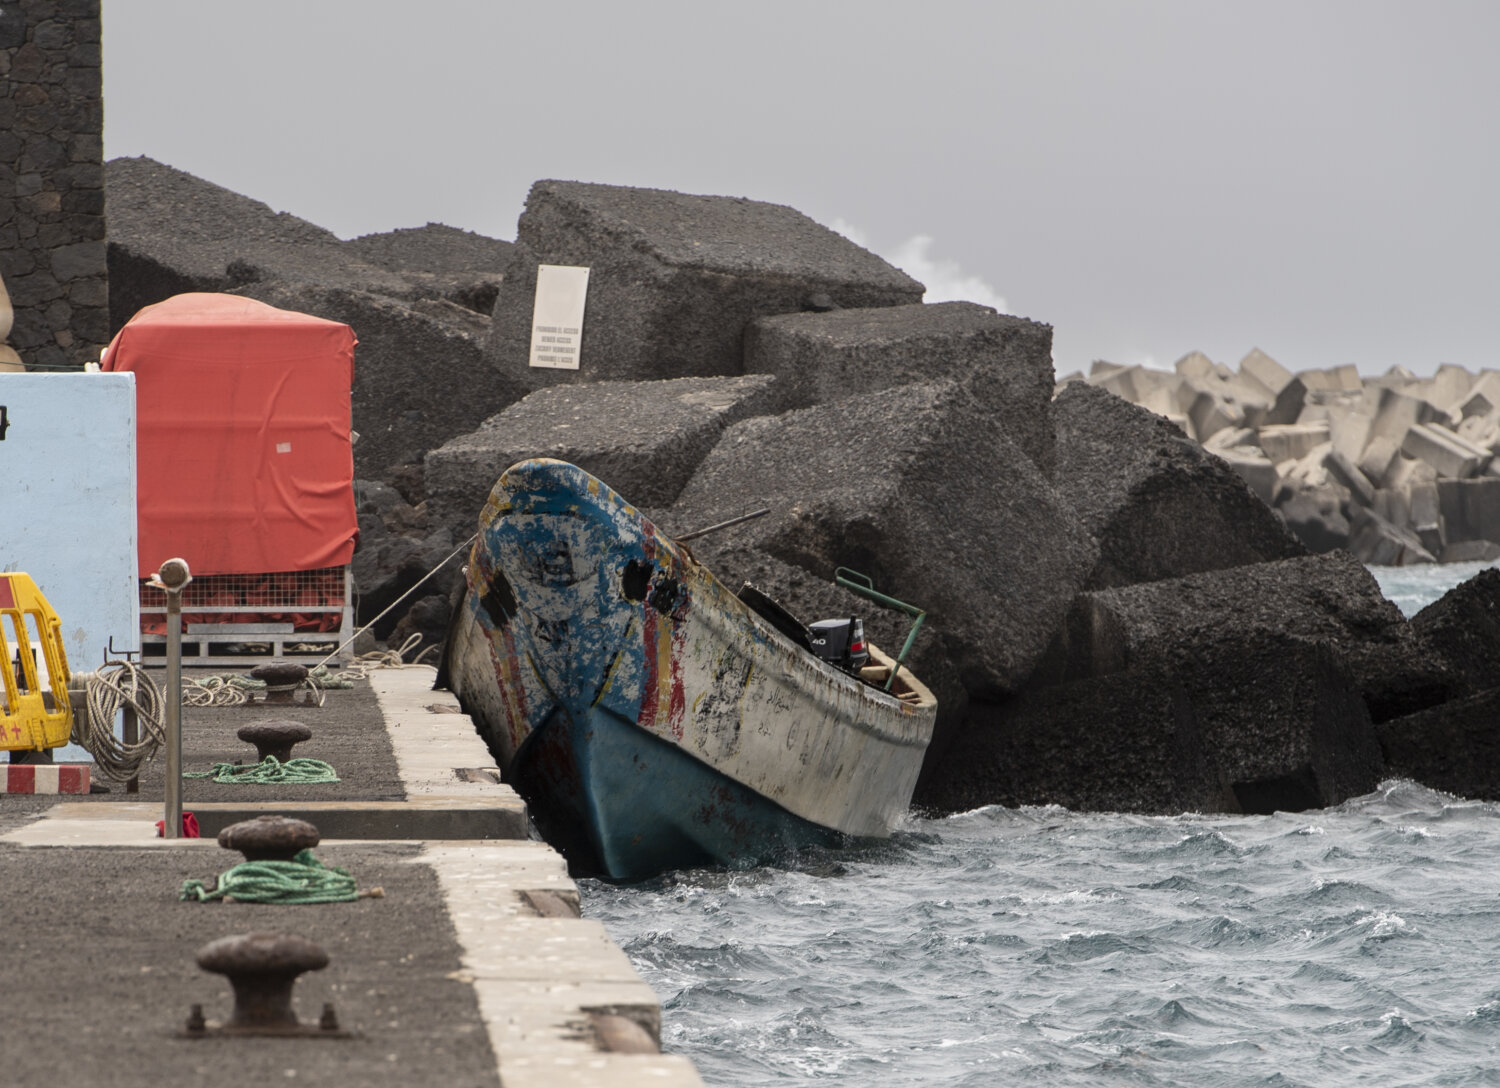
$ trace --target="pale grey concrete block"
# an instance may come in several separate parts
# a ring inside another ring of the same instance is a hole
[[[1462,479],[1476,475],[1488,465],[1491,456],[1488,450],[1474,445],[1455,432],[1438,424],[1417,424],[1408,429],[1401,446],[1403,453],[1426,462],[1434,468],[1440,477]]]
[[[1334,448],[1325,456],[1324,465],[1329,475],[1339,483],[1350,490],[1353,497],[1363,506],[1371,506],[1374,496],[1374,486],[1364,472],[1337,448],[1335,443]]]
[[[1259,443],[1269,459],[1277,463],[1287,460],[1301,460],[1317,447],[1330,441],[1330,426],[1325,423],[1263,425],[1258,432]]]
[[[1353,364],[1330,368],[1302,370],[1296,375],[1303,383],[1308,392],[1342,391],[1359,391],[1362,387],[1362,381],[1357,368]]]
[[[1288,424],[1298,422],[1306,397],[1307,389],[1295,375],[1258,348],[1254,348],[1240,361],[1240,372],[1244,377],[1256,383],[1272,397],[1272,403],[1264,418],[1265,424]]]
[[[1441,511],[1448,541],[1455,542],[1485,539],[1500,543],[1500,477],[1482,477],[1468,480],[1440,479],[1437,483]]]
[[[1416,534],[1387,520],[1370,510],[1355,509],[1351,524],[1349,551],[1364,563],[1387,566],[1404,566],[1432,563],[1437,560],[1426,548]]]

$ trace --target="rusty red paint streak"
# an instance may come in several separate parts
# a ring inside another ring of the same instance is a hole
[[[642,610],[643,668],[642,702],[637,720],[639,727],[650,730],[654,727],[659,703],[657,667],[657,611],[646,601],[647,593],[640,604]],[[643,519],[641,523],[643,534],[643,551],[648,565],[654,565],[656,550],[654,528],[650,522]]]
[[[11,582],[11,580],[7,577],[0,576],[0,608],[16,608]]]
[[[685,724],[685,695],[682,674],[682,660],[686,637],[686,624],[683,617],[674,617],[674,624],[671,636],[670,665],[670,692],[668,726],[670,733],[679,742],[683,739]]]

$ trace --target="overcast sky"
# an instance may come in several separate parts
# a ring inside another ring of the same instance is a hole
[[[960,3],[925,2],[492,2],[488,0],[104,0],[105,154],[150,156],[349,236],[436,221],[510,240],[531,181],[560,178],[745,196],[790,205],[849,234],[929,284],[929,298],[970,297],[1053,325],[1059,375],[1101,358],[1166,366],[1193,348],[1231,364],[1257,345],[1293,369],[1353,362],[1369,373],[1401,363],[1422,374],[1442,362],[1500,368],[1500,3],[1362,0]]]

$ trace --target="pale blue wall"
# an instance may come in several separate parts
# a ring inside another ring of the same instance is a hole
[[[136,467],[136,423],[133,373],[0,373],[0,402],[10,423],[0,444],[0,570],[29,572],[59,616],[70,670],[76,673],[99,669],[111,636],[116,649],[140,650],[137,574]],[[55,752],[59,762],[87,759],[83,750],[72,746]]]

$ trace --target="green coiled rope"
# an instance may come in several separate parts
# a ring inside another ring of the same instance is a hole
[[[219,875],[215,889],[210,892],[202,881],[189,879],[183,885],[179,899],[205,902],[217,899],[228,901],[285,904],[308,904],[352,901],[364,896],[381,897],[384,893],[380,887],[364,893],[357,892],[354,878],[343,868],[324,865],[314,857],[310,849],[303,849],[289,861],[264,860],[244,862]]]
[[[218,783],[285,784],[320,784],[340,781],[334,768],[326,762],[306,757],[297,757],[283,763],[274,756],[267,755],[263,761],[253,764],[214,763],[212,771],[198,772],[185,772],[182,778],[207,778]]]

